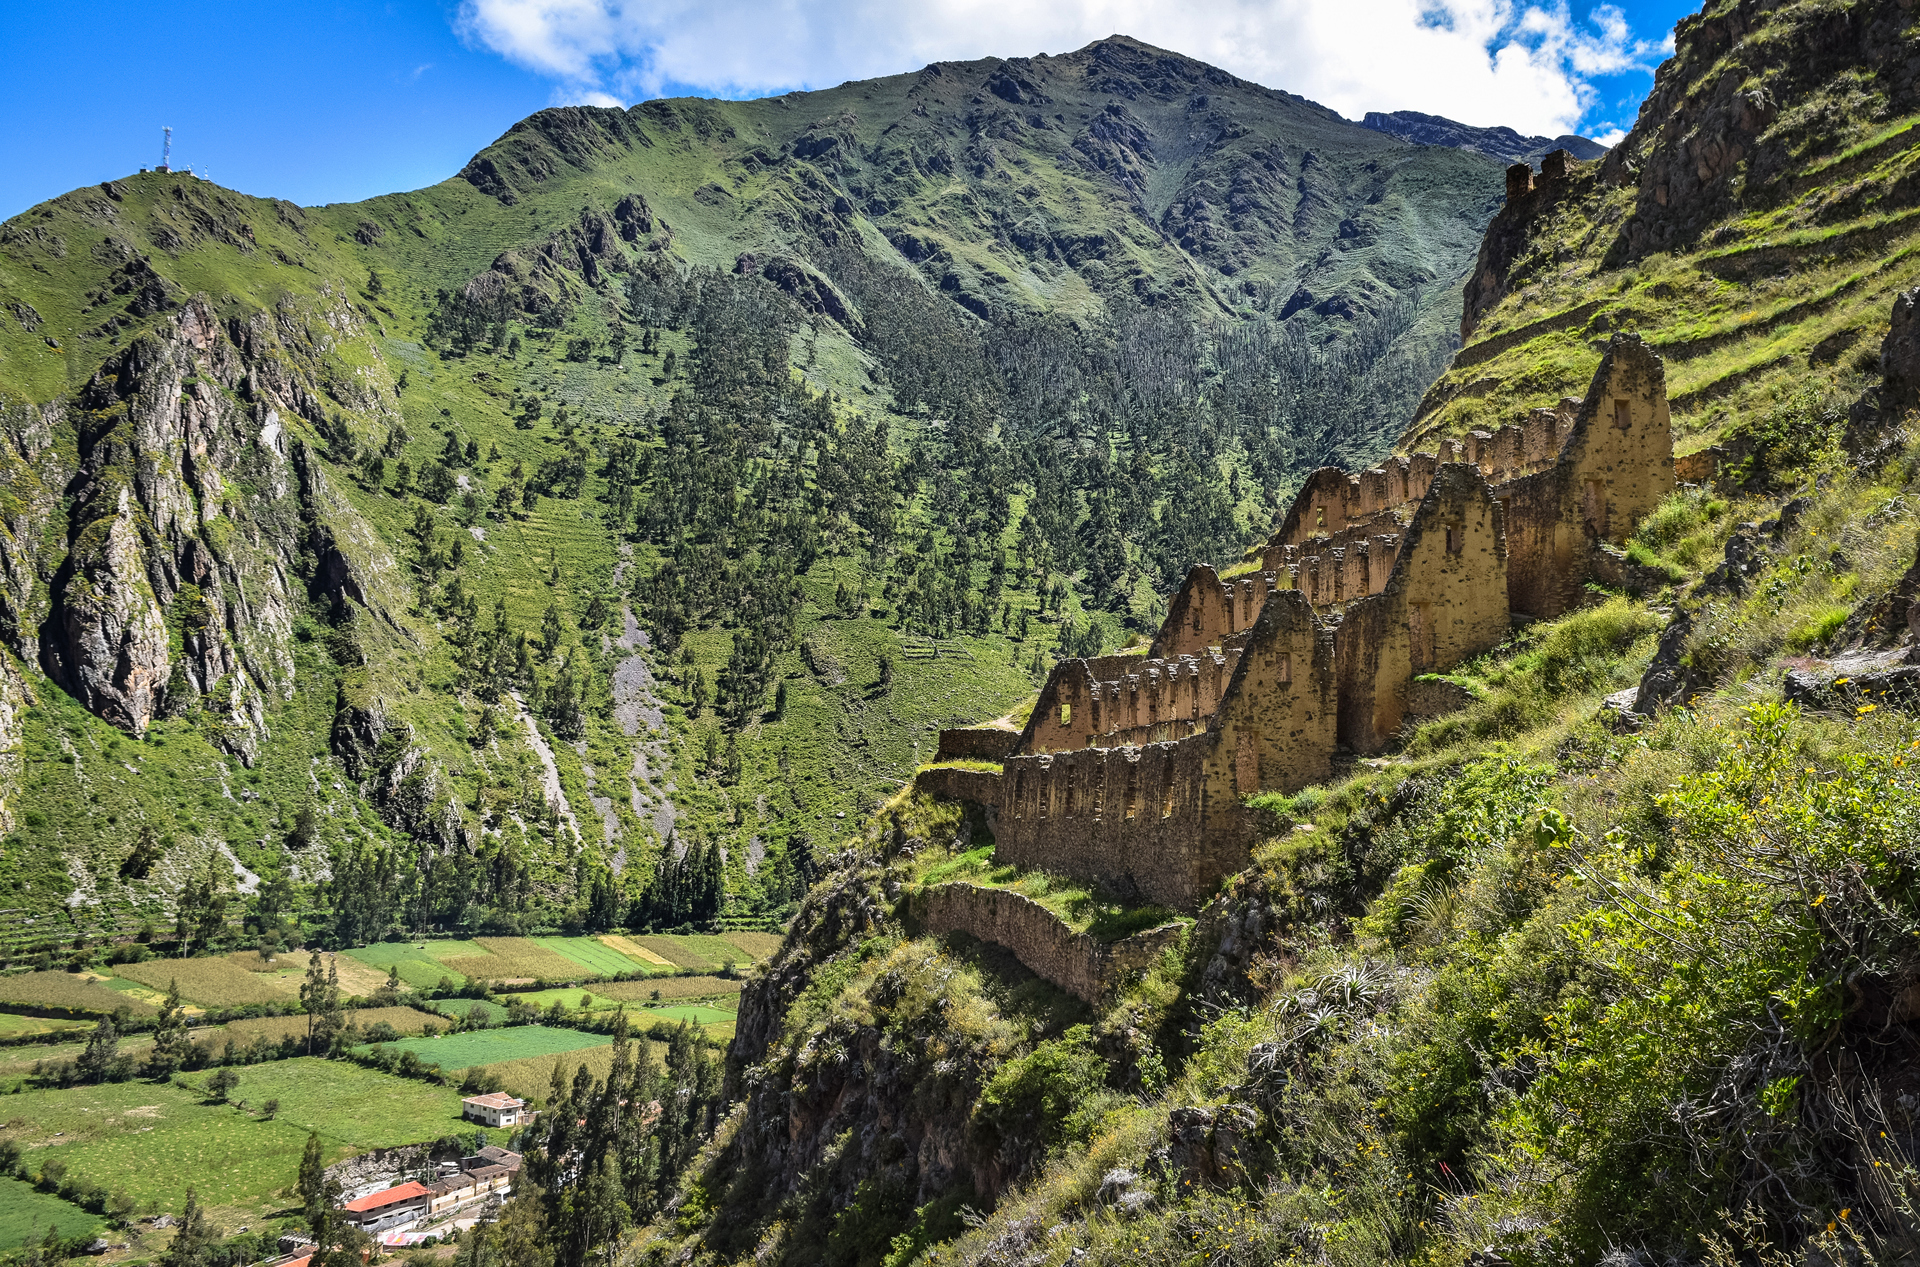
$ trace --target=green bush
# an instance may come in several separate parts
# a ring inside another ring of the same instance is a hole
[[[1105,1107],[1105,1064],[1094,1048],[1092,1029],[1084,1024],[1069,1028],[1061,1038],[1039,1044],[1033,1051],[1001,1066],[984,1088],[974,1112],[974,1122],[983,1139],[1007,1152],[1053,1151],[1088,1140]]]

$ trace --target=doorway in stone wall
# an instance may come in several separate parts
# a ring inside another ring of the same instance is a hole
[[[1608,518],[1605,482],[1597,479],[1590,479],[1584,482],[1582,504],[1583,518],[1588,532],[1597,539],[1605,539],[1608,531]]]
[[[1257,733],[1243,729],[1238,735],[1235,758],[1235,774],[1236,792],[1243,797],[1259,791],[1260,768],[1259,753],[1259,737]]]
[[[1431,605],[1427,603],[1414,603],[1409,606],[1409,632],[1411,665],[1414,673],[1429,672],[1435,665],[1435,630]]]

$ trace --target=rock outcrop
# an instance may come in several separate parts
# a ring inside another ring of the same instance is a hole
[[[0,407],[0,639],[100,717],[138,737],[160,716],[199,716],[216,744],[251,764],[266,733],[269,706],[294,690],[293,626],[315,572],[309,533],[333,534],[350,512],[337,501],[316,511],[316,480],[299,476],[304,454],[288,428],[295,417],[337,432],[378,432],[398,423],[387,392],[342,373],[327,355],[339,340],[359,333],[352,305],[324,296],[318,311],[294,305],[224,320],[198,295],[102,365],[69,403]],[[342,561],[331,584],[365,601],[365,591]],[[54,443],[56,431],[70,425],[76,442],[70,450]],[[70,508],[59,524],[61,496]]]
[[[1616,249],[1624,259],[1685,246],[1737,207],[1752,209],[1796,193],[1791,182],[1808,155],[1836,152],[1834,141],[1860,124],[1869,101],[1889,119],[1912,109],[1920,66],[1907,33],[1911,20],[1905,4],[1863,4],[1832,12],[1807,10],[1799,18],[1787,17],[1779,0],[1738,0],[1680,20],[1675,29],[1676,54],[1660,66],[1632,130],[1603,160],[1602,179],[1636,189],[1635,209],[1622,226]],[[1841,85],[1849,96],[1825,109],[1821,99]],[[1831,209],[1837,215],[1848,214],[1843,197]]]

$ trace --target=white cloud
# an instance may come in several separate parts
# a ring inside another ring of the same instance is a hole
[[[1660,48],[1635,37],[1622,11],[1608,3],[1576,22],[1563,0],[1540,5],[1497,0],[924,0],[908,7],[885,0],[462,0],[462,32],[525,68],[558,81],[567,100],[637,99],[687,85],[718,96],[747,96],[913,70],[931,61],[1065,52],[1117,32],[1209,62],[1249,80],[1299,93],[1354,118],[1368,110],[1419,110],[1482,126],[1500,124],[1547,136],[1571,131],[1596,103],[1588,79],[1648,65]]]

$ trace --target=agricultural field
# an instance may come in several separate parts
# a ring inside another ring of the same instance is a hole
[[[594,1078],[605,1080],[610,1070],[613,1058],[613,1048],[610,1042],[602,1046],[583,1048],[555,1055],[533,1056],[487,1065],[486,1072],[498,1078],[505,1091],[531,1102],[544,1103],[551,1094],[552,1072],[556,1063],[561,1065],[564,1076],[571,1080],[576,1070],[584,1064]],[[664,1046],[651,1043],[656,1060],[664,1059]]]
[[[675,1023],[690,1023],[704,1027],[712,1025],[730,1025],[736,1021],[736,1012],[698,1004],[669,1004],[638,1009],[633,1015],[638,1025],[649,1025],[660,1019]]]
[[[646,970],[648,962],[625,954],[594,937],[536,937],[531,939],[537,946],[565,957],[594,974],[608,976]]]
[[[679,968],[705,972],[716,971],[729,962],[737,965],[746,965],[766,957],[731,939],[737,937],[746,941],[764,945],[759,939],[773,937],[768,934],[741,933],[722,936],[697,934],[651,934],[632,938],[636,943],[668,960]],[[777,947],[780,939],[772,938],[772,945]]]
[[[596,1000],[609,1000],[628,1003],[647,1003],[659,1000],[692,999],[738,995],[745,984],[741,979],[713,976],[679,976],[645,981],[605,982],[589,987]],[[525,994],[524,998],[544,997],[544,993],[538,996]],[[558,991],[565,995],[572,991]]]
[[[567,980],[595,974],[574,961],[537,944],[532,939],[513,937],[485,937],[476,939],[482,954],[452,957],[441,961],[469,978],[496,981],[521,980]]]
[[[122,1188],[137,1201],[177,1212],[190,1183],[213,1210],[214,1220],[229,1231],[283,1208],[309,1131],[317,1132],[328,1147],[328,1161],[368,1148],[427,1141],[476,1128],[461,1120],[458,1091],[391,1076],[345,1061],[299,1058],[242,1068],[234,1097],[256,1107],[268,1099],[280,1100],[279,1116],[268,1122],[249,1110],[206,1102],[203,1091],[208,1071],[176,1076],[174,1083],[133,1082],[25,1092],[7,1098],[8,1121],[0,1136],[20,1143],[31,1168],[47,1156],[59,1156],[73,1173],[109,1189]]]
[[[166,992],[176,983],[182,1000],[207,1008],[283,1002],[297,995],[297,981],[292,995],[269,978],[282,974],[253,972],[241,967],[230,956],[149,960],[141,963],[119,965],[118,975],[157,991]],[[288,962],[292,956],[282,956],[280,962]]]
[[[755,962],[767,960],[777,951],[784,939],[781,934],[749,931],[731,931],[721,934],[722,939],[746,952]]]
[[[470,942],[420,944],[398,942],[376,944],[342,952],[345,956],[384,975],[391,968],[397,968],[401,982],[417,990],[433,989],[444,980],[457,987],[465,984],[465,977],[429,952],[429,945],[445,954],[452,954],[445,947],[460,946],[465,954]]]
[[[93,1022],[81,1020],[51,1019],[12,1013],[0,1013],[0,1040],[91,1028]]]
[[[665,959],[675,967],[692,971],[711,972],[722,966],[719,962],[711,961],[684,944],[691,939],[685,937],[651,934],[632,937],[633,941],[643,948]]]
[[[531,1058],[549,1058],[560,1054],[608,1044],[612,1041],[606,1036],[536,1025],[468,1032],[432,1038],[414,1039],[394,1044],[395,1049],[414,1052],[422,1062],[449,1072],[463,1069]]]
[[[433,1000],[432,1006],[443,1015],[461,1017],[478,1014],[486,1024],[497,1023],[506,1016],[504,1009],[487,1001],[463,998]]]
[[[40,971],[0,977],[0,1002],[30,1006],[67,1008],[107,1014],[124,1005],[135,1014],[151,1015],[157,1010],[140,999],[107,988],[90,976],[59,971]]]
[[[407,1005],[346,1010],[343,1015],[346,1022],[364,1031],[383,1022],[401,1034],[419,1035],[430,1025],[442,1030],[448,1026],[445,1020]],[[243,1046],[259,1034],[277,1040],[289,1035],[304,1036],[308,1033],[308,1017],[303,1015],[238,1020],[204,1032],[218,1043],[228,1037]],[[195,1040],[200,1041],[201,1033],[196,1031]]]
[[[40,1242],[51,1228],[55,1228],[63,1239],[103,1232],[106,1225],[101,1217],[56,1196],[39,1191],[27,1183],[14,1178],[0,1178],[0,1253]]]
[[[600,936],[598,940],[619,953],[651,967],[673,968],[671,961],[640,945],[630,937],[608,934]]]
[[[570,1010],[579,1009],[585,996],[590,1011],[601,1011],[621,1007],[636,1015],[643,1010],[660,1006],[662,1001],[719,999],[715,1005],[731,1011],[741,983],[723,978],[674,977],[642,982],[609,982],[582,987],[570,987],[515,993],[512,998],[546,1009],[558,1002]]]

